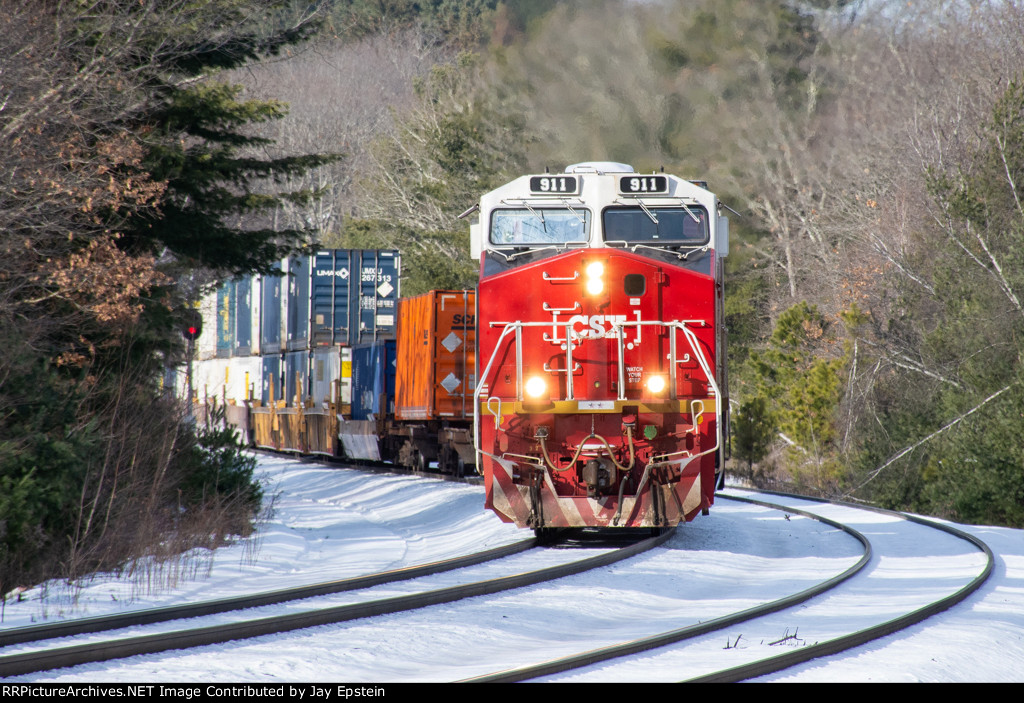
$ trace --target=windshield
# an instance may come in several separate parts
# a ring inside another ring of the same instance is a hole
[[[589,238],[589,212],[583,209],[545,208],[531,209],[502,209],[493,211],[490,234],[490,242],[499,245],[559,244],[581,242],[586,243]]]
[[[702,245],[708,242],[707,212],[702,208],[691,206],[687,208],[646,208],[634,207],[612,208],[605,210],[603,214],[604,236],[606,242]]]

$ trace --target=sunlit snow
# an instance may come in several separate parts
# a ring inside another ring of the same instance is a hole
[[[664,547],[601,570],[541,585],[417,611],[309,629],[184,652],[170,652],[8,679],[30,681],[296,681],[453,681],[521,666],[682,627],[776,599],[838,574],[860,558],[860,545],[849,536],[802,516],[722,499],[708,515],[680,529]],[[5,604],[2,628],[278,589],[416,565],[507,544],[530,536],[483,510],[483,487],[408,476],[321,467],[288,459],[263,457],[260,464],[269,494],[276,495],[273,512],[254,537],[211,552],[194,552],[173,565],[140,567],[119,577],[101,576],[73,585],[51,583],[25,592],[21,601]],[[898,519],[839,506],[819,506],[815,509],[868,535],[877,552],[862,576],[811,603],[650,653],[601,664],[551,680],[580,681],[676,681],[856,630],[920,607],[967,583],[981,569],[982,555],[963,542]],[[841,655],[820,659],[768,678],[789,681],[1021,681],[1024,672],[1024,531],[966,526],[997,553],[996,572],[977,595],[925,623]],[[473,578],[494,578],[567,558],[562,549],[474,567]],[[377,587],[375,598],[450,584],[454,575],[440,575],[415,583]],[[273,612],[290,612],[306,605],[292,603],[273,607]],[[337,594],[331,604],[352,602],[353,594]],[[0,656],[35,646],[5,647]],[[76,644],[100,635],[72,638]]]

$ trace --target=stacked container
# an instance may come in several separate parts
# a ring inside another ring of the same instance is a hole
[[[351,346],[394,338],[401,261],[397,251],[359,250],[321,250],[312,255],[294,255],[276,265],[274,273],[228,281],[201,301],[204,330],[197,342],[194,387],[199,395],[226,399],[230,405],[242,406],[251,398],[263,407],[283,405],[322,414],[332,405],[346,413],[351,399]],[[289,433],[306,441],[303,433],[296,430]]]
[[[472,395],[475,384],[475,291],[433,291],[417,297],[401,300],[399,305],[398,344],[398,373],[396,381],[395,417],[401,420],[472,419]]]

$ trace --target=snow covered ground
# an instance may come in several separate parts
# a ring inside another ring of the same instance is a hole
[[[21,602],[6,604],[2,628],[280,588],[343,578],[437,560],[512,542],[529,536],[483,510],[483,488],[415,477],[331,469],[280,458],[260,459],[270,493],[278,495],[273,514],[255,538],[209,553],[193,554],[176,565],[146,569],[118,578],[101,576],[73,587],[55,583],[26,592]],[[494,666],[472,666],[478,652],[458,649],[460,640],[480,635],[489,617],[515,621],[526,657],[521,663],[510,657],[509,666],[550,657],[535,624],[558,621],[557,603],[581,594],[566,594],[564,585],[552,587],[553,600],[515,599],[450,611],[441,644],[417,639],[415,627],[437,629],[416,613],[402,616],[293,633],[281,641],[265,638],[243,645],[204,648],[201,653],[156,655],[18,678],[25,681],[354,681],[451,680],[494,670]],[[963,527],[988,543],[998,557],[995,573],[981,591],[942,615],[879,642],[792,669],[766,680],[797,681],[1024,681],[1024,531],[1003,528]],[[774,515],[750,522],[751,507],[720,500],[712,514],[688,525],[644,565],[643,587],[660,599],[659,583],[673,582],[693,600],[710,598],[737,570],[762,572],[764,590],[793,591],[806,587],[808,579],[837,572],[851,563],[860,551],[852,539],[811,522]],[[867,615],[890,613],[894,600],[908,597],[907,586],[922,591],[950,574],[930,571],[932,561],[918,558],[908,551],[877,566],[897,573],[891,594],[852,604],[848,613],[830,611],[830,616],[858,623]],[[586,597],[599,604],[604,597],[614,601],[625,574],[633,588],[641,576],[625,565],[611,569],[607,582],[593,582]],[[968,574],[980,560],[965,547],[949,547],[949,538],[936,534],[934,544],[913,545],[926,554],[962,548]],[[577,650],[568,623],[558,641],[550,643],[550,656]],[[424,669],[415,662],[450,646],[442,664]],[[873,518],[875,529],[893,533],[900,527]],[[619,612],[610,624],[644,619]],[[628,638],[609,626],[609,642]],[[672,673],[685,679],[677,656]],[[671,628],[652,621],[654,631]]]

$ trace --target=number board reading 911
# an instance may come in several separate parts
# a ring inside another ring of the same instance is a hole
[[[565,193],[578,193],[578,181],[576,177],[570,176],[535,176],[530,178],[530,191],[534,193],[556,193],[560,194]]]
[[[640,193],[668,193],[668,181],[667,176],[649,175],[647,176],[632,176],[624,177],[619,180],[619,188],[620,192],[633,194]]]

